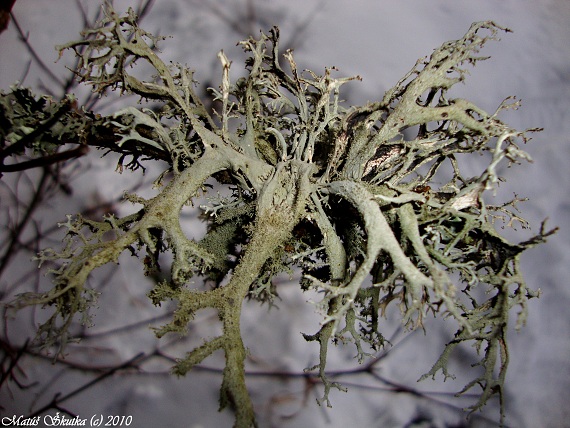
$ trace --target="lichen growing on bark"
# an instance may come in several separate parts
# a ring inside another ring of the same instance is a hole
[[[278,28],[240,42],[249,57],[246,62],[247,76],[231,82],[229,60],[220,52],[223,71],[220,89],[211,91],[221,108],[215,113],[208,111],[196,91],[192,71],[181,65],[164,63],[153,49],[158,40],[138,27],[133,10],[121,17],[107,4],[105,17],[98,27],[85,31],[82,39],[60,47],[60,51],[73,50],[80,59],[77,77],[98,92],[119,91],[159,102],[164,106],[156,111],[127,107],[106,118],[70,109],[58,116],[44,139],[67,143],[79,134],[83,143],[121,153],[120,170],[127,155],[133,158],[127,167],[137,169],[143,160],[167,160],[169,167],[156,181],[172,177],[152,199],[126,194],[126,200],[141,207],[136,213],[123,218],[107,217],[98,222],[71,215],[63,225],[68,230],[63,249],[46,249],[38,255],[39,263],[58,263],[51,291],[21,294],[13,306],[51,305],[54,315],[38,330],[45,347],[58,346],[61,353],[69,338],[69,327],[78,314],[88,323],[88,311],[96,296],[85,282],[97,267],[115,261],[124,250],[140,255],[147,274],[160,267],[164,251],[173,252],[170,275],[147,293],[155,305],[170,299],[179,302],[172,321],[156,330],[156,334],[185,333],[197,310],[215,308],[223,327],[221,335],[206,340],[178,362],[172,371],[181,376],[219,349],[226,353],[219,407],[233,406],[239,428],[255,425],[254,409],[246,387],[244,364],[246,353],[239,327],[243,301],[248,297],[270,302],[280,290],[271,283],[277,273],[296,269],[302,272],[301,288],[320,290],[323,299],[316,304],[323,317],[320,330],[304,337],[320,345],[320,362],[307,370],[317,370],[324,385],[323,401],[329,404],[329,390],[343,387],[326,378],[327,345],[334,340],[352,341],[360,362],[384,345],[381,318],[390,304],[398,305],[406,328],[421,328],[427,312],[455,319],[458,330],[426,377],[435,376],[440,370],[447,378],[447,361],[454,348],[464,342],[473,342],[482,355],[483,373],[463,390],[481,387],[481,398],[470,410],[480,409],[494,393],[502,397],[508,355],[506,336],[512,308],[518,305],[517,327],[526,321],[527,301],[538,294],[526,286],[519,269],[520,255],[554,232],[543,229],[533,238],[514,245],[499,235],[492,224],[497,214],[522,220],[511,211],[517,201],[497,207],[485,203],[485,192],[496,188],[498,163],[530,159],[519,147],[535,129],[516,131],[498,119],[501,111],[519,104],[509,98],[490,114],[465,99],[448,98],[448,89],[466,78],[466,67],[486,58],[479,56],[479,49],[505,29],[491,22],[475,22],[461,39],[445,43],[420,61],[378,101],[347,109],[341,104],[340,87],[358,77],[338,78],[334,68],[325,69],[323,75],[298,69],[291,51],[280,52]],[[202,208],[209,232],[199,241],[187,238],[180,225],[180,210],[206,189],[205,182],[212,176],[232,191],[228,196],[214,197]],[[16,113],[24,98],[2,93],[3,115],[11,125],[10,136],[25,135],[30,124]],[[458,157],[489,152],[490,163],[476,177],[463,176]],[[146,79],[133,75],[128,64],[147,62],[156,74]]]

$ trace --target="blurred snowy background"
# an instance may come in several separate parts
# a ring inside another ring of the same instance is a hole
[[[518,129],[545,127],[525,148],[535,161],[500,171],[507,181],[500,186],[496,198],[509,199],[514,194],[531,199],[519,207],[533,229],[507,233],[511,240],[522,241],[538,231],[541,221],[548,217],[548,226],[561,226],[557,235],[522,258],[528,286],[542,289],[541,299],[531,301],[527,327],[510,335],[511,359],[507,381],[507,425],[513,427],[570,427],[569,393],[570,389],[570,288],[567,283],[570,272],[570,236],[567,222],[570,209],[570,1],[562,0],[443,1],[323,0],[162,0],[153,3],[141,26],[154,34],[173,35],[159,45],[164,59],[190,64],[201,84],[218,87],[221,70],[215,54],[221,49],[233,60],[232,73],[235,78],[243,69],[243,57],[235,42],[278,24],[284,45],[294,48],[298,67],[320,72],[334,64],[344,76],[359,74],[364,81],[350,84],[344,96],[351,105],[381,98],[415,63],[445,41],[460,38],[474,21],[492,20],[515,31],[488,45],[483,53],[493,57],[476,65],[466,83],[455,91],[491,112],[510,94],[522,99],[522,109],[501,116],[510,125]],[[451,364],[458,380],[415,381],[430,368],[454,329],[436,320],[426,325],[426,332],[402,333],[395,312],[386,319],[385,335],[395,344],[382,355],[376,378],[358,369],[351,346],[334,348],[327,369],[344,373],[337,377],[350,391],[331,393],[332,408],[319,407],[314,400],[323,393],[319,384],[303,376],[303,368],[314,364],[318,357],[318,346],[306,343],[299,332],[315,333],[319,319],[305,296],[284,276],[277,310],[248,303],[242,327],[250,353],[248,381],[261,427],[498,427],[498,409],[493,403],[467,421],[461,408],[473,403],[476,397],[454,398],[450,392],[458,392],[473,376],[471,349],[458,352]],[[125,255],[118,266],[101,269],[96,279],[102,292],[94,327],[85,331],[82,343],[70,346],[68,359],[52,365],[49,359],[23,354],[12,372],[21,385],[3,377],[0,392],[0,415],[30,415],[52,404],[85,418],[95,415],[133,415],[133,427],[230,427],[234,418],[229,411],[216,412],[223,356],[215,355],[183,379],[167,375],[173,360],[204,335],[211,335],[212,314],[202,315],[186,340],[170,337],[157,341],[148,327],[158,325],[168,308],[154,308],[145,296],[150,284],[135,260]],[[84,19],[97,14],[99,1],[50,0],[17,0],[13,12],[16,19],[0,37],[0,89],[5,90],[19,80],[39,93],[51,91],[59,97],[73,59],[67,54],[58,63],[54,45],[77,39]],[[36,244],[23,245],[40,228],[47,229],[68,214],[97,207],[92,216],[115,210],[123,215],[130,207],[115,204],[125,190],[139,189],[147,195],[158,170],[151,168],[145,173],[112,173],[117,159],[92,152],[63,170],[72,194],[50,190],[50,199],[32,215],[10,260],[2,243],[1,256],[7,263],[0,276],[2,299],[46,283],[30,260]],[[24,311],[2,323],[3,374],[44,314],[39,311]],[[4,176],[0,190],[3,240],[9,236],[8,224],[17,223],[22,213],[12,210],[16,200],[26,201],[38,184],[36,173],[17,178]],[[58,246],[58,231],[46,232],[40,246]],[[103,113],[117,108],[118,102],[102,99],[95,106]],[[197,236],[203,232],[189,209],[188,232]],[[114,1],[117,12],[139,4],[137,0]],[[54,78],[42,70],[29,48],[47,65]],[[74,88],[81,102],[89,93],[83,88]],[[16,23],[29,42],[23,44]]]

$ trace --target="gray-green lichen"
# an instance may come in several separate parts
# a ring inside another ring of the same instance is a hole
[[[340,87],[355,78],[334,78],[335,69],[326,68],[323,75],[298,69],[290,50],[280,56],[278,29],[240,43],[250,55],[246,63],[248,75],[232,83],[229,76],[230,62],[221,51],[222,85],[212,92],[221,109],[213,116],[195,91],[192,72],[184,66],[164,63],[152,49],[158,40],[138,27],[133,10],[121,17],[107,3],[106,16],[98,27],[85,31],[82,39],[59,48],[74,50],[80,60],[76,75],[100,94],[113,89],[164,103],[158,112],[130,107],[103,118],[86,113],[61,116],[57,126],[80,123],[80,129],[71,128],[87,142],[122,154],[134,156],[130,167],[139,167],[139,156],[168,161],[172,178],[151,200],[129,195],[126,199],[142,208],[126,218],[105,217],[100,223],[77,216],[63,224],[68,230],[63,250],[46,249],[37,256],[40,262],[56,262],[53,288],[45,293],[24,293],[13,305],[54,305],[54,314],[38,333],[47,346],[66,344],[71,323],[77,314],[86,317],[95,297],[85,282],[97,267],[115,261],[123,251],[145,252],[144,265],[149,275],[161,265],[160,253],[170,250],[174,256],[169,276],[148,293],[154,305],[170,299],[179,302],[171,322],[156,330],[157,335],[184,333],[198,309],[215,308],[223,327],[222,335],[206,340],[177,363],[172,371],[181,376],[219,349],[226,357],[219,407],[233,406],[238,428],[255,425],[254,409],[246,387],[244,365],[246,354],[239,325],[244,298],[271,301],[279,291],[271,282],[273,275],[293,269],[302,270],[301,287],[323,292],[317,307],[323,317],[320,330],[304,337],[320,345],[320,362],[309,370],[317,370],[326,390],[322,400],[328,403],[329,389],[343,387],[327,378],[325,370],[328,344],[339,339],[354,342],[359,362],[384,345],[380,321],[390,303],[398,304],[406,328],[423,327],[423,317],[430,312],[455,319],[458,330],[426,377],[434,376],[441,370],[446,377],[448,356],[461,342],[473,342],[482,354],[483,373],[463,390],[481,387],[481,398],[470,410],[480,409],[494,393],[501,396],[508,359],[506,336],[512,307],[519,306],[517,326],[525,322],[528,299],[538,294],[527,288],[519,270],[520,253],[544,240],[552,231],[542,229],[534,239],[511,245],[495,231],[493,224],[496,215],[519,219],[508,206],[489,207],[482,196],[497,183],[496,164],[529,158],[518,146],[527,141],[529,131],[515,131],[497,117],[502,110],[518,106],[508,98],[491,115],[465,99],[447,99],[447,90],[467,76],[465,67],[485,58],[478,56],[479,49],[505,29],[491,22],[474,23],[462,39],[445,43],[419,62],[379,101],[347,109],[340,104]],[[187,238],[180,227],[180,210],[205,188],[210,176],[232,189],[229,196],[213,198],[203,209],[209,232],[200,242]],[[463,177],[456,157],[483,152],[491,153],[491,163],[477,177]],[[146,80],[130,74],[128,64],[137,60],[152,65],[156,75]],[[111,135],[106,141],[97,140],[91,129],[97,127]],[[454,173],[444,182],[438,172],[444,165]],[[26,134],[25,124],[18,124],[11,136]],[[201,276],[210,287],[199,288],[193,278]],[[403,130],[417,128],[413,138],[404,138]],[[3,104],[18,105],[3,94]],[[482,288],[487,292],[482,299],[475,290]]]

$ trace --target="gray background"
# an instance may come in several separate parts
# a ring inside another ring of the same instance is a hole
[[[174,36],[160,44],[165,59],[187,63],[197,70],[196,80],[217,87],[221,72],[215,55],[222,48],[233,61],[232,76],[242,73],[242,56],[235,44],[248,31],[268,30],[272,25],[280,25],[283,40],[291,42],[299,67],[321,72],[325,66],[337,66],[341,75],[361,75],[364,81],[351,84],[344,97],[352,104],[378,99],[422,57],[447,40],[460,38],[474,21],[492,20],[515,31],[488,45],[483,53],[493,58],[478,65],[457,93],[492,112],[506,96],[515,95],[523,101],[522,109],[502,116],[511,126],[520,128],[545,127],[525,148],[535,162],[501,170],[508,182],[501,184],[497,198],[511,198],[513,193],[530,198],[520,209],[533,228],[508,235],[514,240],[523,240],[538,230],[541,221],[548,216],[550,226],[558,225],[562,229],[546,244],[530,251],[523,258],[523,268],[529,287],[542,289],[542,298],[531,301],[527,327],[510,335],[511,360],[507,382],[507,424],[514,427],[558,427],[569,426],[570,355],[569,292],[570,240],[567,223],[570,207],[568,169],[570,158],[570,2],[563,0],[444,1],[302,0],[274,1],[198,1],[164,0],[156,3],[142,26],[148,30]],[[378,384],[362,377],[340,378],[349,388],[348,394],[332,392],[332,408],[318,408],[312,390],[306,390],[303,381],[251,376],[248,381],[262,426],[399,427],[424,414],[434,414],[432,427],[465,423],[462,415],[437,401],[466,406],[474,399],[455,402],[446,396],[432,395],[430,400],[381,390]],[[163,362],[147,365],[143,374],[112,378],[71,399],[67,405],[82,417],[96,413],[133,415],[136,427],[231,426],[232,414],[216,412],[220,375],[200,369],[180,380],[167,376],[167,365]],[[253,359],[251,371],[299,371],[317,361],[316,345],[306,345],[299,332],[314,333],[318,320],[305,295],[284,284],[278,311],[247,304],[243,330]],[[17,0],[13,13],[35,49],[56,74],[65,75],[70,56],[53,65],[57,55],[52,46],[77,38],[81,25],[75,2],[68,0]],[[414,382],[430,368],[453,328],[436,322],[396,347],[382,365],[382,374],[394,381],[424,391],[458,391],[470,376],[462,373],[456,382]],[[114,161],[93,153],[82,161],[83,174],[74,173],[75,198],[63,198],[42,215],[45,226],[101,198],[118,197],[126,189],[154,180],[157,171],[149,170],[144,178],[137,174],[114,175]],[[144,295],[150,286],[140,274],[136,261],[125,257],[119,268],[99,273],[103,278],[112,278],[113,288],[107,286],[92,334],[157,314]],[[30,378],[49,382],[49,387],[36,397],[20,391],[0,391],[3,414],[24,413],[54,392],[70,390],[88,380],[86,376],[33,360],[25,367]],[[157,343],[147,328],[135,332],[121,333],[106,338],[101,348],[79,351],[79,361],[118,363]],[[0,88],[4,89],[22,77],[30,57],[11,26],[0,37]],[[338,347],[331,357],[330,370],[356,366],[351,347]],[[33,63],[23,83],[38,90],[54,85]],[[489,419],[473,418],[469,426],[496,426],[496,407],[490,404],[483,414]],[[222,356],[218,354],[205,362],[208,368],[222,367]],[[10,328],[13,340],[19,334],[30,334],[29,325]],[[398,330],[396,316],[386,321],[388,332]],[[83,1],[87,11],[93,14],[99,2]],[[181,355],[186,347],[177,348],[172,338],[171,355]],[[203,314],[201,335],[208,331],[208,314]],[[130,2],[118,1],[115,8],[122,13]],[[255,19],[246,25],[250,6],[254,5]],[[112,309],[104,309],[107,297],[117,305]],[[17,269],[29,269],[29,261],[23,260]],[[460,355],[455,367],[462,367]],[[243,26],[234,30],[230,23]]]

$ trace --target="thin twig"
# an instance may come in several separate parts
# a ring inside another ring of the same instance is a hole
[[[12,16],[12,20],[15,26],[19,36],[20,41],[22,41],[24,45],[34,60],[38,65],[41,69],[47,75],[62,88],[65,84],[45,63],[39,56],[29,41],[29,34],[25,34],[23,30],[19,24],[13,13]]]
[[[41,414],[50,409],[55,408],[64,411],[68,414],[72,414],[61,407],[62,403],[90,388],[96,384],[120,371],[132,368],[137,368],[137,364],[146,357],[144,353],[140,353],[129,360],[122,364],[112,368],[99,376],[74,390],[64,395],[59,394],[55,394],[51,402],[37,410],[25,418],[32,418]]]
[[[14,229],[11,235],[9,244],[4,254],[0,260],[0,278],[10,262],[16,252],[14,249],[20,238],[26,226],[32,217],[32,215],[42,201],[44,191],[49,176],[48,169],[50,167],[44,167],[41,178],[40,178],[37,189],[34,193],[32,199],[19,223]]]

